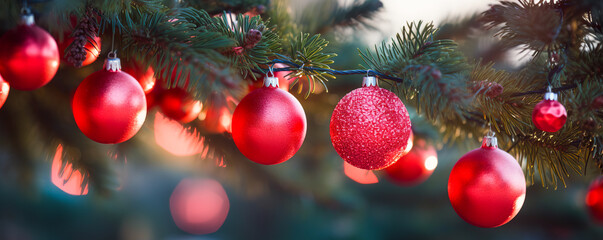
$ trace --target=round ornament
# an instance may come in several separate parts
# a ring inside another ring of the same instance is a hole
[[[202,122],[204,127],[207,131],[211,133],[218,134],[226,132],[231,132],[232,118],[232,114],[227,97],[220,93],[214,91],[210,95],[207,108],[204,114],[200,114],[203,116]]]
[[[339,155],[347,162],[356,167],[368,170],[379,170],[389,166],[409,151],[406,149],[411,133],[411,122],[407,111],[401,100],[393,93],[377,86],[377,81],[375,77],[364,77],[363,87],[354,90],[343,97],[336,106],[330,121],[330,133],[332,144]]]
[[[557,94],[551,92],[551,88],[549,86],[549,91],[545,95],[544,99],[536,105],[533,111],[532,116],[532,120],[535,126],[539,129],[543,131],[550,132],[556,132],[560,130],[566,122],[567,117],[567,113],[565,108],[562,104],[557,101]]]
[[[232,119],[232,133],[233,139],[240,152],[249,159],[257,163],[268,165],[279,164],[291,158],[301,146],[306,135],[307,125],[305,113],[299,101],[291,94],[283,90],[278,88],[278,78],[274,77],[265,77],[264,87],[254,90],[242,99],[234,112]]]
[[[76,90],[72,104],[73,113],[77,124],[81,131],[89,138],[100,143],[113,144],[123,142],[129,139],[135,135],[141,127],[145,119],[147,109],[145,95],[139,83],[130,75],[120,70],[120,62],[119,58],[108,58],[105,62],[105,68],[92,74],[83,80]]]
[[[83,62],[82,61],[82,66],[86,66],[92,63],[97,59],[100,54],[101,48],[101,39],[97,35],[92,38],[88,37],[87,40],[88,40],[84,46],[86,52],[86,56]],[[66,34],[67,35],[63,40],[63,41],[58,44],[60,56],[64,62],[68,62],[66,57],[65,51],[73,42],[76,39]]]
[[[18,90],[35,90],[45,85],[52,80],[58,69],[59,65],[59,53],[57,44],[50,34],[41,28],[35,25],[33,14],[26,14],[22,16],[21,23],[15,28],[5,33],[0,39],[0,45],[3,49],[0,53],[0,75],[2,75],[5,81],[9,82],[11,87]]]
[[[598,223],[603,225],[603,176],[600,176],[591,183],[588,190],[585,201],[588,210],[592,218]]]
[[[9,93],[10,87],[8,83],[0,76],[0,109],[6,101],[7,98]]]
[[[515,217],[521,208],[525,199],[526,187],[525,177],[519,164],[511,155],[497,147],[497,142],[492,133],[484,137],[482,147],[471,151],[460,158],[451,171],[448,183],[448,194],[453,208],[460,217],[467,222],[478,227],[491,228],[500,226],[508,222]]]
[[[409,153],[405,155],[393,164],[385,169],[386,174],[392,182],[404,186],[412,186],[417,185],[425,181],[432,174],[438,163],[437,157],[437,153],[433,145],[429,144],[423,139],[416,139]]]
[[[182,123],[188,123],[192,121],[198,117],[202,109],[202,104],[200,101],[196,100],[185,90],[178,87],[165,90],[161,93],[159,106],[164,114],[174,120],[178,121]]]
[[[149,94],[153,89],[155,85],[156,81],[154,74],[155,72],[151,66],[146,66],[142,64],[137,61],[132,61],[123,65],[122,71],[126,72],[135,78],[140,84],[145,94]]]

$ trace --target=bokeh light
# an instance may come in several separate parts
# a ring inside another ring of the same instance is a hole
[[[372,170],[367,170],[358,168],[353,166],[345,161],[344,162],[344,174],[349,178],[360,184],[371,184],[378,183],[379,180]]]
[[[86,195],[88,192],[88,184],[82,185],[84,178],[82,173],[78,170],[73,169],[72,163],[63,163],[63,146],[59,144],[54,155],[51,168],[51,180],[53,184],[66,193],[72,195]],[[65,165],[64,167],[61,172],[61,166]]]
[[[193,234],[207,234],[215,232],[221,227],[227,217],[230,205],[229,200],[224,189],[220,183],[212,179],[194,179],[190,178],[182,180],[174,190],[170,198],[170,210],[175,224],[183,231]]]
[[[204,149],[203,140],[196,132],[188,132],[186,128],[179,122],[171,119],[158,111],[155,115],[154,129],[155,141],[158,145],[175,156],[190,156],[201,153]]]

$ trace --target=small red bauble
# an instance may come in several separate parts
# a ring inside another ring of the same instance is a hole
[[[222,226],[225,221],[229,211],[230,204],[226,192],[220,183],[212,179],[184,179],[177,185],[172,194],[169,201],[171,215],[176,225],[183,231],[193,234],[207,234],[215,232]]]
[[[167,116],[173,119],[182,123],[187,123],[192,121],[198,117],[202,109],[202,104],[200,101],[193,99],[187,91],[181,88],[172,88],[162,92],[160,96],[160,101],[159,105],[163,113]]]
[[[0,76],[0,108],[2,107],[6,100],[8,96],[10,88],[9,84]]]
[[[82,81],[76,90],[72,104],[73,112],[77,125],[84,134],[91,139],[100,143],[114,144],[126,141],[135,135],[141,127],[146,117],[146,101],[144,92],[138,82],[130,75],[120,70],[120,62],[118,58],[110,58],[105,61],[106,68],[92,74]]]
[[[389,167],[385,168],[385,172],[391,181],[402,186],[412,186],[417,185],[425,181],[433,172],[437,165],[437,153],[433,145],[427,144],[424,139],[416,139],[410,152],[401,158]]]
[[[146,66],[136,61],[132,61],[125,65],[121,70],[127,73],[134,77],[140,84],[145,94],[149,94],[153,89],[155,85],[156,81],[153,68],[150,66]]]
[[[100,53],[101,49],[101,39],[97,35],[92,38],[88,37],[87,42],[84,46],[86,53],[86,59],[82,62],[82,66],[86,66],[94,62],[98,57]],[[66,60],[65,51],[74,40],[75,38],[71,37],[67,35],[62,42],[61,41],[58,45],[61,58],[63,61],[67,62]]]
[[[2,75],[5,81],[9,82],[11,87],[18,90],[35,90],[45,85],[52,80],[58,69],[59,65],[59,54],[58,47],[56,42],[49,33],[34,24],[33,15],[22,15],[22,22],[18,27],[7,32],[0,38],[0,45],[3,49],[0,53],[0,75]]]
[[[498,149],[495,136],[485,136],[483,142],[482,147],[471,151],[460,158],[451,171],[448,183],[448,193],[452,206],[458,215],[467,222],[478,227],[491,228],[501,226],[514,218],[521,208],[525,199],[526,187],[525,179],[521,168],[517,161],[507,152]]]
[[[598,223],[603,225],[603,176],[600,176],[590,184],[586,197],[585,202],[589,212],[593,219]]]
[[[543,131],[550,132],[556,132],[562,128],[566,122],[567,114],[566,110],[562,104],[557,101],[557,94],[553,93],[549,91],[549,92],[545,94],[545,98],[535,106],[532,115],[532,120],[535,126],[539,129]]]
[[[349,93],[341,99],[335,108],[330,123],[330,133],[332,144],[339,155],[346,161],[356,167],[369,170],[378,170],[388,167],[405,154],[411,131],[411,122],[407,111],[401,100],[393,93],[376,85],[376,77],[365,77],[363,86]]]
[[[277,164],[281,163],[291,158],[301,146],[304,140],[307,128],[307,125],[305,113],[299,101],[291,94],[283,90],[278,88],[278,78],[272,77],[266,77],[264,87],[253,91],[241,100],[234,112],[232,120],[232,133],[233,139],[240,152],[249,159],[257,163],[268,165]]]

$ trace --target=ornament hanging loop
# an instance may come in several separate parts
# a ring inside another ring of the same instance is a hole
[[[266,74],[267,77],[273,77],[275,76],[273,66],[275,65],[270,65],[272,66],[269,66],[268,70],[269,70]]]
[[[495,132],[493,132],[491,127],[491,123],[488,123],[489,130],[488,131],[484,137],[482,143],[482,148],[498,148],[497,139],[495,136]]]
[[[547,88],[547,91],[544,96],[544,100],[555,100],[555,102],[558,98],[558,95],[556,93],[552,92],[552,88],[550,84]]]
[[[110,58],[117,58],[117,54],[116,52],[118,51],[114,50],[109,52],[107,57]]]
[[[279,79],[276,77],[275,76],[273,68],[273,66],[269,66],[269,70],[267,73],[263,83],[264,87],[273,87],[278,88],[279,86]],[[269,76],[269,74],[271,75],[273,76]]]
[[[26,2],[24,2],[24,7],[21,8],[21,24],[29,26],[29,25],[33,25],[35,22],[33,14],[31,12],[30,8],[27,7]]]

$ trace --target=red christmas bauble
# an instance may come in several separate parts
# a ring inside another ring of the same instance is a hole
[[[593,219],[598,223],[603,225],[603,176],[600,176],[590,184],[586,197],[585,202],[588,210]]]
[[[86,53],[86,59],[82,62],[82,66],[86,66],[94,62],[98,57],[100,53],[101,49],[101,39],[97,35],[92,38],[88,37],[87,42],[84,46]],[[58,44],[60,56],[63,61],[67,63],[67,59],[65,55],[65,51],[74,40],[75,38],[71,37],[67,34],[63,41]]]
[[[153,68],[150,66],[146,66],[146,67],[142,64],[135,61],[131,61],[123,66],[122,71],[126,72],[135,78],[140,84],[145,94],[149,94],[153,89],[155,85],[156,81]]]
[[[72,104],[73,112],[77,125],[84,134],[91,139],[100,143],[113,144],[123,142],[129,139],[135,135],[141,127],[146,117],[146,102],[145,95],[139,83],[133,77],[126,73],[121,71],[118,67],[111,67],[119,64],[119,58],[111,58],[106,61],[107,68],[93,73],[82,81],[76,90]]]
[[[184,179],[177,185],[172,194],[169,201],[171,215],[176,225],[183,231],[193,234],[207,234],[215,232],[222,226],[225,221],[228,214],[230,205],[228,197],[224,189],[220,183],[212,179]]]
[[[555,100],[543,100],[536,105],[533,111],[532,116],[532,120],[535,126],[539,129],[543,131],[550,132],[555,132],[559,130],[563,127],[566,122],[567,116],[566,110],[562,104]]]
[[[52,80],[58,69],[59,65],[59,53],[57,44],[53,37],[47,32],[33,23],[33,15],[25,15],[24,22],[17,27],[5,33],[0,39],[0,45],[3,49],[0,53],[0,75],[2,75],[5,81],[9,82],[11,87],[18,90],[35,90],[45,85]]]
[[[410,152],[402,157],[389,167],[385,168],[385,172],[391,181],[402,186],[412,186],[417,185],[425,181],[433,172],[437,165],[437,153],[433,145],[427,144],[424,139],[416,139]]]
[[[521,168],[517,161],[508,153],[499,149],[495,145],[488,145],[488,138],[494,137],[485,137],[482,147],[471,151],[460,158],[451,171],[448,183],[448,193],[452,206],[458,215],[467,222],[478,227],[491,228],[501,226],[514,218],[521,208],[525,199],[526,187],[525,179]]]
[[[2,107],[6,100],[8,96],[10,88],[9,84],[0,76],[0,108]]]
[[[167,116],[173,119],[182,123],[187,123],[192,121],[198,117],[202,109],[202,103],[192,98],[189,93],[185,90],[181,88],[172,88],[162,92],[160,96],[160,101],[159,105],[163,113]]]
[[[411,129],[411,122],[407,111],[401,100],[393,93],[377,86],[365,86],[352,91],[343,97],[336,106],[330,121],[330,133],[332,144],[339,155],[346,161],[356,167],[369,170],[378,170],[388,167],[404,155],[409,140]]]
[[[232,133],[233,139],[240,152],[249,159],[257,163],[268,165],[279,164],[291,158],[301,146],[306,135],[307,125],[305,113],[299,101],[291,94],[281,89],[278,89],[278,78],[268,77],[266,81],[274,83],[266,87],[257,89],[250,93],[241,100],[234,112],[232,119]]]
[[[204,127],[208,132],[217,134],[227,132],[231,132],[232,118],[232,114],[227,99],[224,95],[217,92],[212,92],[208,100],[208,105],[206,110],[203,116],[202,122]]]

